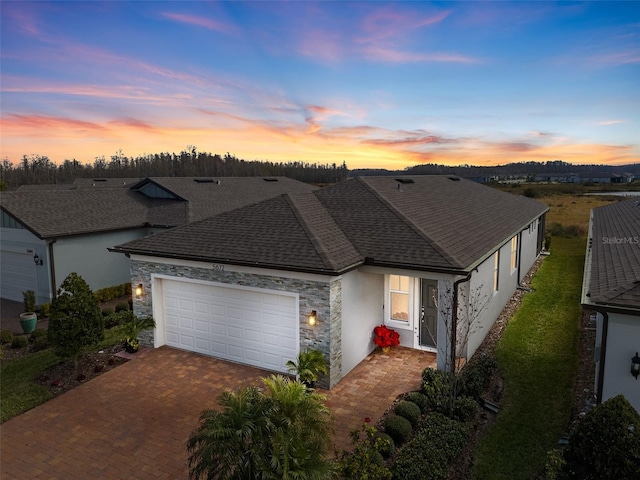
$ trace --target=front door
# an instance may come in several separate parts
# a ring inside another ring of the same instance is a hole
[[[421,279],[421,298],[420,313],[418,329],[418,342],[421,347],[436,348],[437,344],[437,333],[438,315],[436,302],[437,290],[437,281]]]

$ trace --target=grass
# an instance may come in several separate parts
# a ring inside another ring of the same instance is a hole
[[[577,365],[578,324],[581,313],[580,298],[585,246],[585,238],[553,238],[551,255],[543,263],[532,281],[533,292],[524,297],[521,307],[512,318],[496,348],[496,354],[500,369],[505,381],[505,393],[501,411],[494,426],[481,442],[477,450],[473,478],[480,480],[507,480],[529,479],[539,473],[544,464],[546,453],[556,445],[560,437],[565,433],[571,412],[573,381]]]
[[[49,400],[52,396],[49,390],[38,384],[36,379],[43,371],[59,362],[60,358],[49,348],[23,357],[1,362],[0,368],[0,422],[4,422],[16,416]],[[105,339],[96,346],[91,347],[90,350],[102,349],[120,342],[122,338],[122,326],[105,331]]]

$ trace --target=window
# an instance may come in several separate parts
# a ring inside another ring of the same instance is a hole
[[[518,268],[518,236],[514,236],[511,240],[511,261],[510,265],[512,271]]]
[[[499,285],[499,251],[494,252],[494,262],[493,289],[494,293],[498,291]]]
[[[407,322],[409,321],[410,289],[409,290],[410,278],[406,276],[390,275],[389,278],[390,304],[390,319]]]

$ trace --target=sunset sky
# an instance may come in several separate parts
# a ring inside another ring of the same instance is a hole
[[[17,164],[24,155],[45,155],[58,164],[69,158],[91,164],[97,156],[108,159],[119,151],[129,157],[162,152],[179,152],[194,144],[199,151],[233,155],[246,160],[346,163],[349,168],[403,168],[421,163],[496,165],[510,162],[560,160],[576,163],[640,163],[640,2],[415,2],[157,2],[153,1],[31,2],[1,1],[0,157]]]

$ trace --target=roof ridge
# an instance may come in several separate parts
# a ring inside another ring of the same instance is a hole
[[[314,225],[309,222],[306,216],[301,210],[300,200],[304,199],[312,199],[318,208],[317,212],[324,212],[327,218],[333,223],[336,228],[352,248],[359,254],[357,250],[346,237],[343,232],[332,217],[313,192],[305,192],[307,193],[289,194],[283,194],[284,199],[290,207],[298,222],[309,239],[313,247],[320,257],[325,266],[336,271],[340,266],[333,261],[330,253],[321,240]]]
[[[432,239],[424,230],[413,223],[407,216],[402,213],[388,200],[381,194],[367,183],[365,180],[358,176],[354,178],[380,201],[395,215],[399,218],[416,233],[424,239],[448,262],[454,267],[459,268],[465,268],[459,261],[446,252],[439,243]]]

